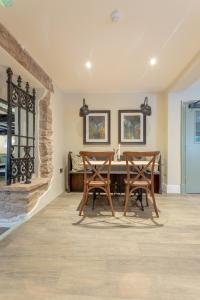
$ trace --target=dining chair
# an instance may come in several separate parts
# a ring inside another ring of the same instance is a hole
[[[154,191],[154,170],[156,157],[161,153],[158,151],[153,151],[151,152],[124,152],[123,154],[125,158],[126,162],[126,166],[127,176],[125,180],[125,198],[124,215],[126,216],[128,206],[128,202],[131,195],[133,193],[137,190],[145,191],[146,195],[147,207],[148,205],[148,194],[152,197],[154,209],[157,217],[159,217],[158,211],[155,198]],[[147,162],[144,165],[141,161],[141,164],[137,164],[136,161],[139,161],[141,157],[145,157]]]
[[[112,213],[113,217],[115,215],[110,190],[110,182],[111,160],[112,162],[114,156],[114,152],[97,152],[81,151],[80,154],[83,160],[84,172],[84,185],[83,198],[80,207],[79,215],[81,215],[85,205],[87,204],[88,199],[88,195],[90,191],[95,189],[99,189],[104,191],[108,199],[108,200]],[[94,161],[98,160],[98,164],[95,165],[90,162],[96,160]],[[90,170],[90,172],[87,171]]]

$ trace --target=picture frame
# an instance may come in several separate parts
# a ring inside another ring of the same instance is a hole
[[[133,145],[146,144],[146,115],[141,112],[143,111],[139,110],[119,110],[118,113],[118,136],[119,144],[126,144]]]
[[[110,144],[110,110],[92,110],[94,111],[90,111],[88,115],[83,118],[83,144],[94,145],[106,144]]]

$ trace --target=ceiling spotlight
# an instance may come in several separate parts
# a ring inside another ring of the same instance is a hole
[[[153,66],[157,64],[157,60],[156,57],[152,57],[149,62],[151,66]]]
[[[112,11],[111,14],[111,18],[112,22],[118,22],[120,19],[120,13],[118,9],[116,9]]]
[[[85,66],[88,70],[92,68],[92,63],[89,61],[88,60],[85,64]]]

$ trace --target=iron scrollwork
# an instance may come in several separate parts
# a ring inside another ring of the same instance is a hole
[[[7,154],[7,184],[23,181],[30,184],[32,175],[34,173],[35,133],[35,89],[33,89],[31,95],[30,90],[29,83],[26,83],[24,90],[22,87],[22,80],[20,75],[17,80],[17,84],[13,83],[12,78],[13,73],[10,67],[7,71],[8,78],[7,81],[8,107],[8,111]],[[14,122],[14,129],[13,126],[13,120]]]

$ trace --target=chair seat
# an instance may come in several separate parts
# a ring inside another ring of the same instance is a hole
[[[124,180],[125,184],[128,184],[132,186],[149,186],[151,184],[151,180],[150,179],[148,183],[146,180],[140,180],[134,181],[130,179],[129,181],[126,179]]]
[[[106,181],[96,180],[91,180],[93,181],[87,180],[86,183],[87,184],[90,186],[100,186],[98,187],[103,186],[105,186],[111,183],[109,182],[111,181],[105,180]]]

